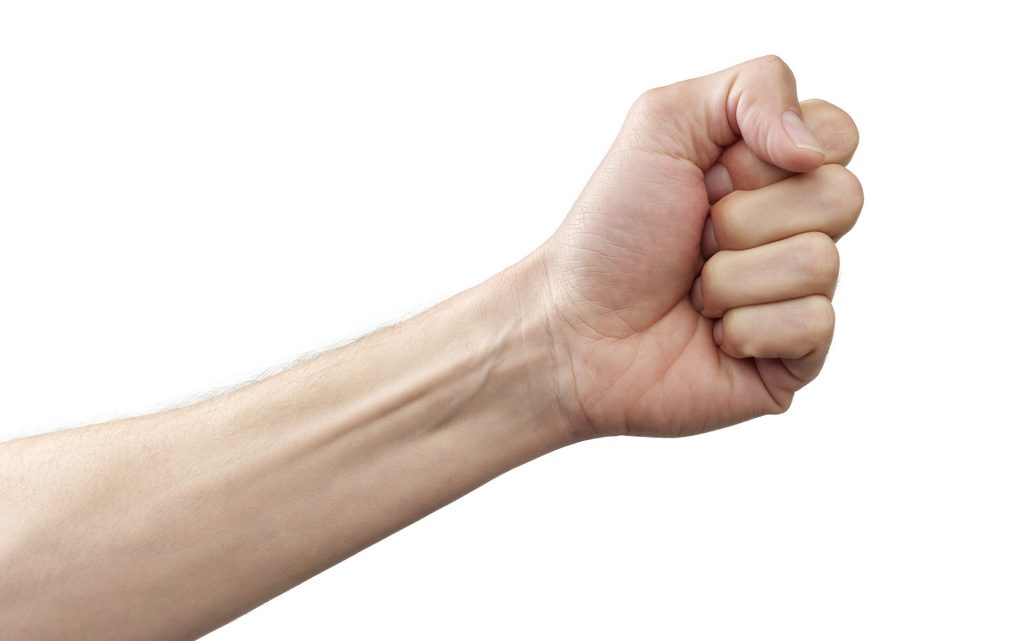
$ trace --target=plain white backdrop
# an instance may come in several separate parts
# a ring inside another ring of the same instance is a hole
[[[0,19],[0,440],[178,405],[402,318],[486,278],[529,252],[554,230],[604,152],[639,92],[768,53],[780,54],[795,71],[802,98],[822,97],[848,110],[861,127],[861,146],[851,166],[865,186],[866,204],[859,226],[839,244],[843,258],[834,349],[824,372],[786,414],[682,441],[606,439],[573,446],[521,467],[208,636],[214,641],[277,639],[1020,639],[1024,634],[1024,420],[1021,416],[1022,147],[1019,22],[985,1],[949,11],[936,4],[755,2],[578,4],[223,2],[4,2]]]

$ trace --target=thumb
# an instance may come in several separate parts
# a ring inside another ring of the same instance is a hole
[[[786,63],[776,56],[764,56],[713,74],[648,91],[634,106],[631,131],[633,141],[657,147],[659,151],[690,160],[706,171],[725,148],[742,138],[753,153],[766,162],[791,172],[805,172],[817,168],[826,160],[823,148],[803,122],[794,75]]]

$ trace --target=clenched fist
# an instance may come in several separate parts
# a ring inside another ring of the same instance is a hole
[[[635,102],[617,139],[556,234],[541,249],[548,293],[547,319],[555,370],[554,381],[559,407],[576,438],[621,434],[676,436],[695,434],[788,408],[796,391],[812,380],[821,368],[833,334],[834,315],[831,303],[840,266],[835,241],[854,225],[864,200],[858,179],[844,167],[857,145],[858,133],[848,114],[825,101],[798,102],[793,72],[778,57],[763,57],[707,76],[648,91]]]
[[[834,241],[853,226],[863,201],[858,181],[843,166],[856,147],[857,133],[848,115],[825,102],[798,103],[792,73],[778,58],[761,58],[718,73],[646,92],[633,107],[620,134],[563,224],[538,250],[506,271],[407,320],[254,383],[190,406],[0,444],[0,636],[4,639],[194,639],[524,462],[582,439],[619,434],[677,436],[697,433],[788,408],[795,391],[817,376],[835,325],[831,303],[840,264]]]

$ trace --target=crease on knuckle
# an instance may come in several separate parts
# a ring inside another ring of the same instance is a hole
[[[834,330],[835,322],[835,312],[831,303],[825,296],[813,296],[808,299],[806,306],[801,315],[801,324],[802,336],[805,340],[808,351],[830,338]]]
[[[834,241],[827,234],[820,232],[809,232],[803,235],[803,245],[796,255],[796,266],[800,273],[810,281],[819,286],[828,286],[834,284],[838,277],[840,266],[840,256]]]
[[[848,204],[851,218],[851,226],[859,216],[863,208],[864,202],[864,191],[860,180],[854,173],[846,170],[846,184],[845,188],[847,196],[846,203]]]
[[[842,154],[840,161],[843,165],[851,160],[859,146],[860,138],[859,130],[853,118],[845,111],[840,108],[833,105],[839,120],[835,125],[836,135],[838,139],[837,145]]]
[[[768,54],[754,60],[756,63],[770,70],[775,73],[792,78],[794,75],[790,67],[779,55],[773,54]]]
[[[830,164],[819,169],[823,177],[822,192],[823,207],[833,214],[842,231],[846,231],[853,226],[863,207],[864,199],[863,188],[860,181],[854,173],[840,165]]]

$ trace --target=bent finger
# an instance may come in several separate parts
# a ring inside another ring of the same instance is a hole
[[[733,190],[754,190],[790,177],[792,173],[759,158],[744,140],[739,140],[725,149],[716,163],[705,172],[705,182],[710,202],[714,203]],[[816,99],[800,102],[804,121],[824,152],[824,164],[835,164],[846,165],[852,158],[859,143],[859,132],[853,119],[844,110],[823,100]]]
[[[830,297],[834,292],[839,270],[839,254],[832,239],[819,232],[809,232],[750,249],[735,251],[722,250],[707,261],[691,289],[691,303],[705,317],[716,318],[733,308],[779,301],[819,294]]]
[[[863,188],[854,173],[839,165],[826,165],[812,172],[797,175],[753,191],[734,191],[712,207],[710,217],[713,228],[713,236],[705,247],[709,255],[720,249],[747,249],[810,231],[821,232],[836,240],[853,227],[863,206]]]
[[[731,309],[715,324],[714,331],[715,339],[724,353],[736,358],[759,358],[758,368],[766,385],[788,392],[794,392],[814,379],[821,370],[834,334],[835,314],[830,301],[824,296],[815,295],[781,302]]]

